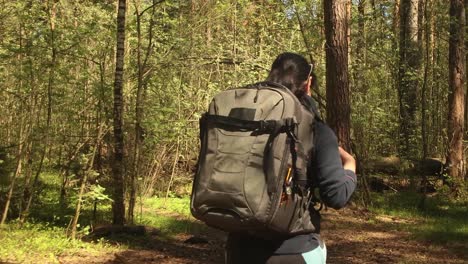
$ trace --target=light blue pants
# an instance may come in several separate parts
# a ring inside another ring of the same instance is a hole
[[[327,251],[326,248],[325,243],[322,242],[319,246],[313,250],[302,254],[302,258],[303,257],[306,264],[325,264],[326,262]]]

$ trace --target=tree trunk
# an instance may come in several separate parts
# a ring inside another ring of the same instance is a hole
[[[339,140],[340,145],[348,151],[350,151],[350,109],[348,71],[348,53],[347,32],[348,28],[347,13],[347,0],[330,0],[324,2],[324,20],[326,40],[326,74],[327,122],[335,132]]]
[[[467,95],[468,97],[468,81],[467,83],[465,78],[465,112],[464,121],[466,122],[468,119],[468,101],[466,98]],[[466,51],[468,48],[468,39],[465,39],[465,66],[465,68],[468,62],[468,52],[466,52]],[[468,12],[466,12],[466,10],[468,6],[468,0],[466,0],[464,1],[465,13],[465,25],[467,20],[468,22]],[[468,35],[468,27],[465,26],[465,36]],[[465,140],[468,140],[468,133],[464,133],[465,135]],[[468,167],[466,163],[465,166],[465,171],[466,171]],[[465,75],[466,73],[466,68],[465,70]]]
[[[421,90],[421,121],[422,143],[422,160],[425,160],[428,156],[428,136],[427,129],[428,131],[427,113],[428,109],[427,108],[428,103],[427,95],[430,75],[429,71],[431,66],[431,52],[432,54],[431,45],[431,33],[430,29],[432,21],[432,17],[429,12],[432,0],[426,0],[424,3],[423,10],[420,10],[420,13],[423,13],[426,23],[424,23],[425,39],[424,73],[422,89]],[[418,207],[423,210],[425,209],[428,183],[427,175],[424,173],[422,176],[422,198]],[[423,26],[422,24],[419,25]]]
[[[463,0],[450,0],[450,27],[449,50],[449,86],[451,90],[449,95],[448,128],[448,138],[449,142],[448,146],[447,163],[448,173],[453,179],[455,183],[453,187],[454,191],[459,187],[457,183],[463,181],[465,176],[465,170],[463,154],[463,145],[465,100],[464,95],[465,83],[465,53],[464,49],[465,17],[465,9]]]
[[[425,52],[424,61],[425,59],[424,67],[424,71],[423,84],[421,90],[421,121],[422,143],[422,149],[423,151],[422,156],[422,160],[428,157],[428,137],[427,130],[428,126],[427,121],[427,101],[428,103],[427,94],[428,89],[430,73],[429,72],[431,65],[431,41],[430,34],[431,36],[430,27],[433,18],[429,15],[429,11],[431,0],[426,0],[424,4],[422,12],[426,20],[425,27]]]
[[[139,174],[140,164],[140,153],[141,145],[143,144],[144,132],[142,125],[144,116],[144,101],[146,92],[145,88],[146,84],[146,80],[143,76],[146,74],[148,61],[153,49],[153,34],[154,20],[153,21],[156,5],[162,2],[161,1],[157,2],[153,0],[153,4],[140,12],[139,7],[135,4],[137,25],[136,32],[137,30],[137,64],[138,68],[137,77],[137,86],[135,106],[135,136],[134,143],[133,164],[133,168],[130,181],[130,196],[128,210],[128,222],[133,224],[134,218],[134,211],[136,199],[136,195],[137,183],[136,178]],[[152,11],[148,29],[148,43],[143,56],[142,49],[141,19],[145,12],[151,9]]]
[[[15,186],[16,181],[21,173],[22,167],[23,156],[24,134],[24,121],[25,117],[24,116],[21,118],[19,132],[17,158],[17,163],[16,167],[15,172],[12,179],[11,180],[6,200],[2,216],[0,223],[0,226],[4,225],[5,221],[6,221],[13,193]]]
[[[391,41],[392,49],[393,51],[392,56],[397,57],[399,56],[398,52],[399,38],[399,33],[400,19],[399,15],[400,11],[400,0],[395,0],[395,2],[393,8],[392,32],[393,34],[392,43]],[[399,91],[399,75],[398,71],[392,71],[393,86],[396,91]]]
[[[354,82],[354,91],[362,93],[364,96],[367,92],[367,87],[365,78],[363,73],[366,67],[367,60],[366,59],[366,39],[365,20],[366,12],[365,14],[366,6],[366,0],[360,0],[358,3],[358,12],[357,16],[358,28],[358,32],[355,38],[356,44],[354,62],[354,68],[353,72]],[[367,97],[363,96],[364,100]]]
[[[23,198],[24,201],[27,201],[24,209],[21,213],[20,218],[20,222],[23,223],[27,219],[29,212],[34,196],[35,189],[38,183],[40,175],[42,171],[45,157],[49,148],[50,136],[50,132],[52,116],[52,90],[54,85],[55,79],[55,75],[57,60],[57,49],[55,43],[55,29],[56,11],[56,7],[57,3],[54,1],[52,5],[53,6],[49,6],[49,2],[47,2],[47,10],[49,22],[50,37],[49,44],[51,48],[51,57],[48,80],[47,89],[47,117],[46,122],[45,135],[43,144],[44,144],[38,168],[35,175],[34,179],[29,191],[24,192],[25,196]],[[29,186],[25,187],[29,189]]]
[[[346,12],[347,30],[347,43],[348,47],[350,46],[351,40],[351,31],[352,5],[352,0],[347,0],[346,7]],[[352,48],[348,48],[347,53],[348,51],[348,65],[352,64],[351,63],[351,49]]]
[[[400,156],[407,159],[418,159],[419,140],[417,120],[418,104],[418,71],[420,67],[420,51],[418,45],[418,0],[402,0],[400,8],[400,45],[399,78],[398,76],[399,83],[400,117]]]
[[[112,205],[113,213],[113,224],[118,225],[123,225],[125,221],[124,190],[124,168],[123,164],[124,160],[124,146],[123,123],[123,83],[124,61],[125,37],[125,24],[126,0],[119,0],[118,4],[117,27],[116,62],[114,89],[114,113],[113,117],[114,131],[114,159],[112,164],[113,186],[113,201]]]

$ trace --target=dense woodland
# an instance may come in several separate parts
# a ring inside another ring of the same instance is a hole
[[[360,193],[355,199],[368,204],[366,193],[369,175],[382,167],[398,169],[383,171],[418,185],[430,175],[443,174],[454,198],[464,194],[465,165],[467,134],[464,129],[466,117],[465,44],[465,3],[461,0],[281,0],[157,0],[86,0],[82,1],[60,0],[1,1],[0,17],[0,203],[1,223],[16,219],[24,223],[45,201],[41,191],[50,175],[62,186],[53,199],[57,206],[57,215],[61,212],[70,220],[69,234],[74,237],[82,206],[94,207],[112,203],[113,224],[133,223],[141,197],[189,195],[198,152],[198,121],[214,94],[220,90],[264,80],[275,57],[281,52],[290,51],[302,54],[314,63],[318,84],[313,93],[327,122],[336,132],[342,145],[355,154],[359,164]],[[426,169],[426,160],[443,162],[446,171]]]

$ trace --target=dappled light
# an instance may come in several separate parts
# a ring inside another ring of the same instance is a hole
[[[184,1],[162,0],[50,0],[42,1],[3,1],[0,10],[0,263],[219,264],[254,259],[288,262],[295,259],[341,264],[364,263],[439,263],[460,264],[468,262],[468,157],[466,61],[467,57],[467,0],[304,0],[198,0]]]

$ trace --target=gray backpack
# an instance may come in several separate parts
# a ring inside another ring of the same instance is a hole
[[[191,211],[194,217],[213,227],[230,232],[242,232],[265,236],[288,236],[315,231],[309,211],[312,195],[310,191],[307,171],[313,147],[314,137],[313,130],[315,115],[303,106],[294,94],[284,86],[269,82],[264,82],[245,87],[226,90],[216,95],[209,106],[209,110],[200,118],[200,132],[201,146],[197,170],[193,185],[191,200]]]

